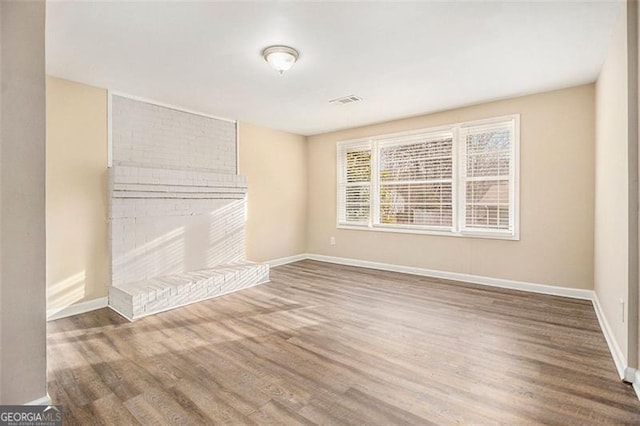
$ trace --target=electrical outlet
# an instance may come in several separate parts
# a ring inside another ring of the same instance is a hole
[[[333,236],[331,236],[330,239],[330,245],[335,245],[336,243],[335,237]]]

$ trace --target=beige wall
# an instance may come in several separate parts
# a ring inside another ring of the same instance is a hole
[[[52,77],[47,77],[47,268],[48,310],[50,314],[75,303],[106,296],[108,289],[108,265],[109,261],[107,203],[107,94],[106,90]],[[247,234],[247,258],[257,261],[270,260],[304,253],[306,246],[306,139],[301,136],[241,122],[240,129],[240,172],[247,176],[249,184]]]
[[[0,177],[0,283],[1,298],[0,303],[0,404],[21,404],[45,397],[46,393],[45,298],[45,55],[45,1],[18,2],[0,1],[1,89],[0,99],[1,111],[0,148],[1,152]]]
[[[246,123],[240,123],[239,131],[240,141],[240,173],[247,176],[249,188],[248,195],[247,242],[247,258],[256,261],[266,261],[304,253],[306,248],[306,200],[307,196],[306,151],[306,140],[304,136],[284,132]]]
[[[626,25],[625,17],[623,13],[619,19],[610,43],[607,57],[596,85],[596,150],[595,216],[594,287],[603,310],[617,342],[624,355],[627,351],[627,337],[625,325],[622,319],[621,300],[627,305],[628,275],[628,232],[629,228],[628,215],[628,134],[627,88]]]
[[[107,227],[107,94],[106,90],[48,76],[47,81],[47,306],[49,314],[75,303],[107,296],[109,254]]]
[[[366,260],[497,278],[585,289],[593,288],[593,271],[594,85],[587,85],[573,88],[490,103],[310,137],[308,147],[309,186],[308,217],[308,251],[312,253]],[[520,241],[512,241],[336,229],[336,141],[504,115],[521,113]],[[336,246],[329,245],[330,236],[336,236]]]

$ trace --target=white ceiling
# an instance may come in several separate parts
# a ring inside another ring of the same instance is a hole
[[[621,7],[619,2],[567,2],[419,2],[408,3],[238,2],[187,3],[183,2],[49,2],[47,13],[47,70],[49,74],[224,117],[307,135],[426,113],[464,105],[591,82],[596,79],[603,62],[612,29]],[[272,44],[287,44],[300,50],[300,59],[289,72],[280,77],[261,57],[261,49]],[[328,100],[352,94],[362,97],[364,101],[345,105],[328,104]]]

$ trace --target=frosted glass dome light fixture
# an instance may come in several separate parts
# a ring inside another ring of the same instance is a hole
[[[286,71],[290,69],[297,60],[299,56],[298,51],[288,46],[277,45],[265,48],[262,53],[265,60],[267,62],[277,71],[282,75]]]

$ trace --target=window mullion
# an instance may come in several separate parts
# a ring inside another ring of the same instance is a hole
[[[379,177],[379,145],[377,140],[371,140],[371,185],[370,200],[371,206],[369,227],[379,225],[380,221],[380,207],[379,190],[380,186]]]
[[[466,136],[466,131],[459,126],[457,126],[457,136],[456,141],[457,145],[456,156],[457,169],[456,171],[458,174],[456,199],[458,204],[457,209],[458,218],[456,231],[460,232],[465,228],[466,208],[466,178],[467,172],[466,168],[467,164],[466,149],[466,144],[465,140]]]
[[[510,182],[509,202],[510,206],[509,219],[509,228],[514,236],[519,237],[519,192],[519,156],[520,158],[519,147],[520,143],[519,116],[515,116],[511,124],[511,134],[512,138],[511,143],[510,170],[509,174]]]
[[[458,152],[458,147],[459,145],[458,140],[460,132],[459,130],[459,126],[455,126],[452,130],[452,147],[451,151],[452,159],[452,191],[451,195],[452,211],[452,215],[451,232],[458,232],[459,228],[459,208],[460,204],[458,198],[458,193],[460,188],[459,181],[459,168],[460,162]]]

